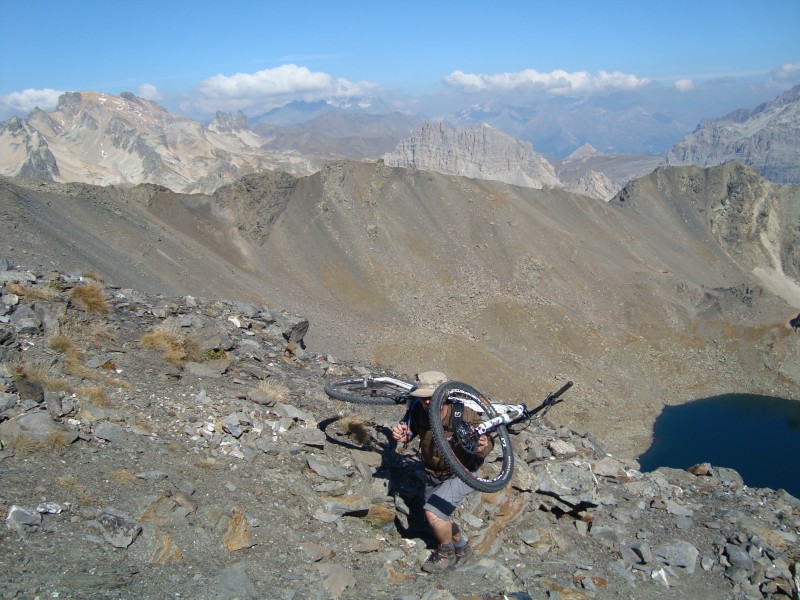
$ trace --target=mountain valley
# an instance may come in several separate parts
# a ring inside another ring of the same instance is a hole
[[[740,391],[793,397],[797,390],[800,343],[787,324],[800,305],[798,284],[798,187],[772,184],[745,166],[664,168],[629,184],[610,204],[558,190],[539,190],[377,164],[341,161],[327,164],[321,171],[300,179],[278,172],[248,175],[208,196],[176,194],[158,186],[100,187],[15,178],[2,179],[2,251],[19,263],[97,271],[116,284],[151,292],[254,301],[307,316],[312,324],[305,341],[313,350],[390,365],[409,373],[436,368],[469,381],[491,395],[519,401],[537,397],[558,378],[575,379],[577,398],[560,415],[574,427],[603,433],[614,452],[633,457],[648,447],[651,426],[662,407],[713,394]]]

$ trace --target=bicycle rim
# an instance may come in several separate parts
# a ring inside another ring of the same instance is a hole
[[[370,376],[354,376],[329,380],[325,384],[325,391],[328,396],[338,400],[362,404],[383,405],[392,405],[403,401],[407,390],[388,382],[377,382]]]
[[[454,474],[475,490],[486,492],[497,492],[505,487],[513,476],[514,460],[510,437],[505,426],[498,427],[491,435],[494,442],[494,448],[484,461],[482,466],[475,472],[471,471],[469,461],[471,455],[462,449],[456,435],[446,434],[442,420],[442,407],[449,411],[462,406],[465,400],[470,400],[482,406],[484,412],[478,416],[484,421],[498,415],[491,403],[477,390],[469,385],[455,381],[444,384],[438,388],[432,397],[429,412],[432,433],[440,453]]]

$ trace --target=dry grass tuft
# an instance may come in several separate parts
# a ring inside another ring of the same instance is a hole
[[[71,491],[78,497],[79,501],[82,505],[88,505],[92,503],[93,499],[92,495],[89,489],[80,483],[72,476],[59,476],[57,480],[58,485],[67,490]]]
[[[72,290],[71,297],[74,304],[79,308],[90,314],[106,314],[111,311],[102,287],[96,283],[88,283],[76,287]]]
[[[89,347],[96,348],[101,347],[104,343],[116,340],[116,333],[108,324],[102,323],[94,322],[82,327],[82,333],[81,338],[84,339]]]
[[[82,387],[75,391],[77,395],[86,399],[96,406],[103,407],[108,407],[112,405],[110,399],[103,388],[98,386],[88,386],[86,387]]]
[[[38,451],[39,445],[39,441],[26,436],[16,436],[8,441],[5,447],[14,452],[20,454],[32,454]]]
[[[160,352],[168,363],[178,367],[182,367],[186,361],[201,362],[208,360],[208,356],[201,348],[200,341],[194,337],[182,335],[178,326],[172,321],[167,321],[145,334],[140,341],[142,347],[150,348]]]
[[[69,446],[69,438],[65,432],[61,431],[52,431],[45,439],[40,442],[41,447],[39,452],[59,453]]]
[[[52,301],[58,298],[60,294],[60,289],[48,286],[46,287],[37,287],[23,288],[22,286],[18,286],[19,290],[14,292],[18,295],[24,296],[31,299],[38,300]]]
[[[102,275],[92,271],[89,271],[82,273],[82,277],[89,280],[100,283],[104,282]]]
[[[52,391],[60,391],[73,392],[73,385],[64,379],[57,377],[53,377],[48,366],[39,362],[28,363],[20,362],[14,368],[15,378],[21,378],[38,385],[47,390]]]
[[[283,402],[289,397],[291,392],[290,388],[276,380],[270,379],[266,379],[259,382],[257,386],[258,390],[268,395],[277,401]]]
[[[186,337],[182,342],[182,346],[184,354],[184,358],[186,361],[197,362],[201,362],[205,360],[205,356],[201,348],[200,341],[193,337]]]
[[[217,468],[221,465],[216,459],[212,458],[202,458],[193,462],[194,466],[200,469],[208,470]]]
[[[127,487],[131,487],[136,483],[137,479],[134,474],[127,469],[117,469],[110,472],[107,479],[114,484]]]
[[[76,353],[77,351],[74,340],[69,336],[62,334],[55,334],[48,340],[48,344],[51,349],[64,354],[69,354]]]
[[[154,349],[162,354],[166,361],[174,366],[182,366],[185,357],[185,353],[182,342],[176,334],[170,331],[159,329],[145,333],[140,342],[142,347]]]
[[[362,415],[353,415],[341,418],[338,423],[344,433],[349,437],[362,446],[369,445],[373,442],[373,438],[370,432],[370,424]]]
[[[134,426],[144,432],[151,433],[152,431],[152,426],[150,422],[149,422],[140,415],[136,415],[134,418]]]
[[[46,438],[39,440],[25,436],[18,436],[14,438],[8,443],[7,447],[17,453],[22,454],[45,453],[59,453],[69,446],[69,439],[66,433],[61,431],[52,431]]]

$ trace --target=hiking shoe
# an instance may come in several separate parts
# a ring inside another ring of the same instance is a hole
[[[456,557],[455,551],[452,546],[446,547],[441,546],[433,552],[422,566],[422,570],[429,573],[442,573],[454,567],[458,561]]]
[[[457,562],[460,565],[469,563],[475,556],[475,555],[469,542],[461,548],[455,547],[454,550]]]

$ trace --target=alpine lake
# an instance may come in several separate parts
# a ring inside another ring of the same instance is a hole
[[[684,469],[700,463],[709,463],[715,467],[727,467],[737,471],[748,487],[782,489],[800,499],[800,401],[773,397],[744,394],[727,394],[693,401],[682,405],[665,407],[654,425],[652,446],[638,458],[642,472],[650,472],[661,466]]]

